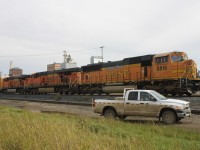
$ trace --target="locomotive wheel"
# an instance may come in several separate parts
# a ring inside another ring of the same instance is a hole
[[[100,89],[98,92],[98,95],[101,95],[103,93]]]
[[[168,95],[168,91],[166,90],[164,90],[163,93],[164,96],[167,96]]]
[[[178,93],[178,95],[182,97],[183,95],[183,93]]]
[[[167,110],[163,112],[162,115],[162,119],[163,123],[167,124],[171,124],[175,123],[177,119],[175,113],[174,112],[170,110]]]
[[[102,92],[104,91],[100,90],[97,92],[99,96],[100,95],[104,93]]]
[[[171,94],[172,96],[176,96],[176,92],[172,92]]]
[[[191,95],[192,97],[192,94],[188,92],[185,94],[190,97]]]

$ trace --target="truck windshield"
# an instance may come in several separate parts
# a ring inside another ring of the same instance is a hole
[[[155,91],[151,91],[150,93],[155,96],[160,100],[165,100],[168,99],[159,93]]]

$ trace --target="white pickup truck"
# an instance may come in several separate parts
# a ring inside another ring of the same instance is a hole
[[[123,97],[113,100],[99,99],[93,100],[93,104],[92,104],[94,112],[102,115],[107,118],[111,118],[114,119],[117,117],[120,119],[124,119],[128,116],[141,116],[152,117],[156,117],[163,121],[164,123],[168,124],[172,124],[182,119],[187,116],[191,116],[191,110],[189,106],[189,102],[183,101],[184,100],[169,99],[165,97],[157,92],[152,90],[140,90],[126,89],[125,88]]]

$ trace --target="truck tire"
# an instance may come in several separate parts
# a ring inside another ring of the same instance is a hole
[[[121,120],[123,120],[128,116],[123,115],[121,115],[117,117]]]
[[[167,124],[171,124],[175,123],[177,118],[176,117],[175,113],[174,112],[170,110],[167,110],[163,112],[162,115],[162,119],[163,123]]]
[[[104,117],[107,119],[116,119],[117,114],[116,113],[113,109],[107,109],[104,113]]]
[[[176,121],[178,122],[183,118],[177,118]]]

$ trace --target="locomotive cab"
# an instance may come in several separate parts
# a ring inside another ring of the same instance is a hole
[[[185,94],[190,95],[196,91],[195,86],[197,82],[193,82],[199,80],[197,77],[197,67],[196,63],[192,60],[188,58],[187,54],[183,52],[169,52],[171,53],[166,53],[155,55],[153,59],[153,71],[152,78],[154,81],[154,83],[157,83],[157,88],[159,87],[160,92],[164,94],[165,93],[170,93],[175,96],[175,93],[179,93],[180,95]]]
[[[197,78],[197,67],[196,63],[192,60],[188,60],[188,57],[186,53],[182,52],[173,52],[169,53],[159,54],[154,56],[153,65],[153,79],[157,80],[162,79],[178,79],[183,78],[192,79]]]
[[[173,66],[173,70],[175,71],[172,72],[174,77],[177,76],[177,78],[182,78],[193,79],[197,78],[197,67],[196,63],[193,60],[189,59],[188,61],[188,57],[186,53],[182,52],[173,52],[171,55],[171,61]]]

